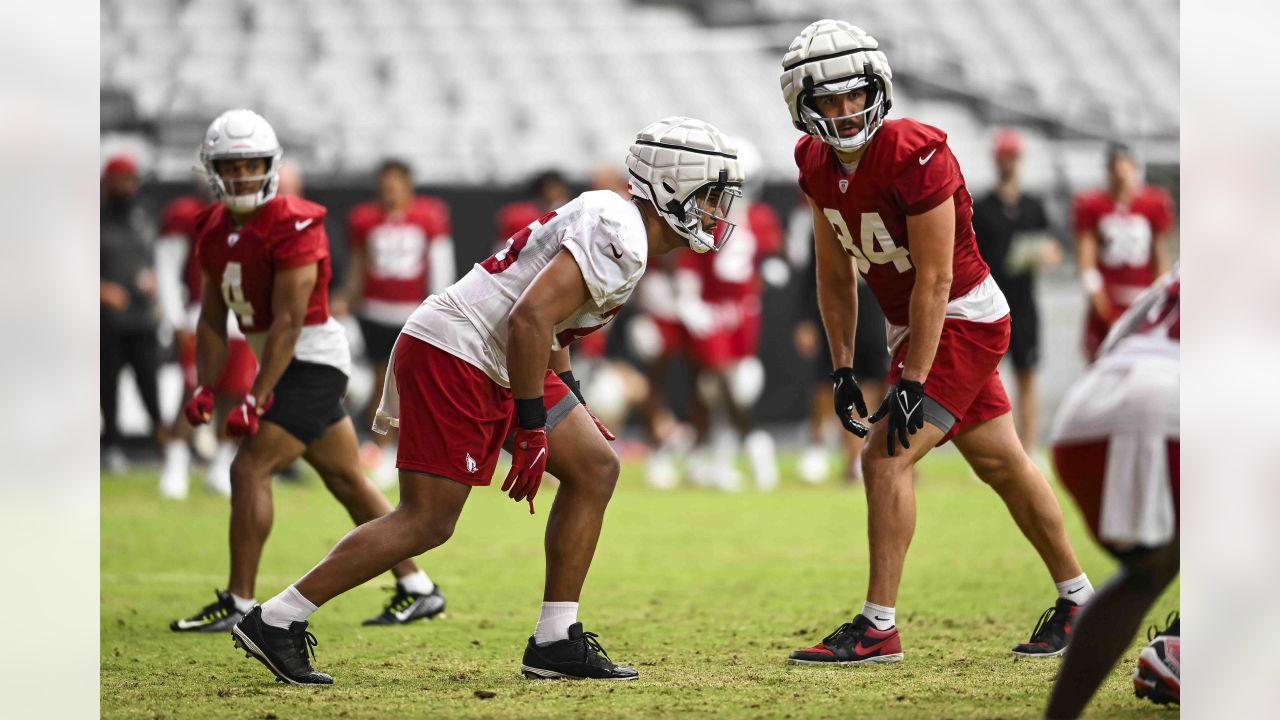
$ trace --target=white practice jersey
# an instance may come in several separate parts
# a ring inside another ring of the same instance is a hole
[[[430,296],[411,316],[402,331],[429,343],[477,367],[502,386],[509,387],[506,349],[509,317],[517,300],[562,248],[570,253],[581,271],[591,298],[554,329],[553,349],[558,349],[610,322],[631,295],[646,267],[648,252],[647,235],[641,213],[635,204],[610,191],[591,191],[580,196],[513,235],[502,250],[481,263],[441,294]]]

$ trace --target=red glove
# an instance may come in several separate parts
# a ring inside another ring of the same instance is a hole
[[[602,435],[606,440],[611,442],[617,439],[615,435],[596,417],[589,407],[583,404],[583,408],[587,411],[589,415]]]
[[[534,513],[533,500],[539,488],[546,465],[547,457],[547,436],[545,428],[531,429],[517,428],[512,453],[512,464],[511,469],[501,488],[505,492],[515,501],[528,500],[530,508],[530,515]]]
[[[211,420],[215,403],[215,397],[212,391],[202,386],[197,386],[191,398],[184,408],[184,414],[189,423],[194,426],[205,424]]]
[[[259,403],[253,395],[245,395],[244,401],[231,412],[227,418],[225,430],[229,437],[254,435],[258,431],[259,423],[259,417],[269,409],[273,400],[273,395],[269,395],[265,402]]]

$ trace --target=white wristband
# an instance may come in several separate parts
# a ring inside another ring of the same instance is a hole
[[[1089,268],[1082,272],[1081,277],[1082,284],[1088,293],[1092,294],[1103,290],[1103,280],[1099,271],[1095,268]]]

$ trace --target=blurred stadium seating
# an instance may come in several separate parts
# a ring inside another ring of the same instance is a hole
[[[277,125],[292,157],[314,177],[364,173],[389,152],[409,158],[424,184],[511,183],[553,163],[580,178],[602,160],[617,157],[637,128],[659,116],[676,113],[703,117],[761,147],[769,180],[791,180],[790,150],[795,140],[777,91],[777,65],[782,49],[804,24],[823,15],[848,19],[869,28],[888,51],[897,79],[895,116],[909,114],[945,127],[975,189],[992,182],[986,147],[996,124],[1022,126],[1029,144],[1029,187],[1065,191],[1101,181],[1100,140],[1120,138],[1136,142],[1149,161],[1176,162],[1178,127],[1178,38],[1175,0],[1084,0],[1072,4],[1045,0],[895,0],[754,0],[750,2],[630,2],[626,0],[297,0],[102,0],[101,66],[103,132],[140,136],[151,166],[162,180],[187,178],[197,134],[215,114],[231,106],[253,106]]]

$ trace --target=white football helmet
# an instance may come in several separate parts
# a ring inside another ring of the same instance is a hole
[[[274,130],[264,118],[251,110],[239,109],[225,112],[212,122],[207,131],[200,152],[200,159],[215,197],[232,210],[247,211],[255,209],[273,198],[278,189],[278,173],[282,151]],[[259,191],[246,195],[232,195],[214,166],[220,159],[267,158],[266,175],[236,179],[245,182],[264,181]]]
[[[741,196],[743,174],[737,159],[737,148],[732,140],[709,123],[687,117],[673,116],[652,123],[639,132],[626,160],[631,194],[649,201],[673,230],[686,239],[691,249],[700,253],[720,249],[731,235],[734,225],[727,218],[734,199]],[[709,230],[703,223],[708,221],[713,224]]]
[[[892,71],[876,40],[861,29],[845,21],[825,19],[810,24],[791,43],[782,61],[781,88],[796,128],[820,139],[838,149],[853,150],[865,145],[880,127],[892,103]],[[823,119],[813,102],[813,97],[850,91],[866,87],[867,97],[864,110],[853,115]],[[860,117],[863,123],[861,130],[851,137],[841,137],[837,126]]]

